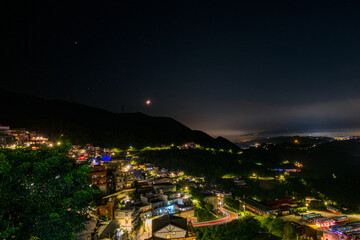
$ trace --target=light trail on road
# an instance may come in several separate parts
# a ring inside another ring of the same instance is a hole
[[[219,210],[225,214],[227,216],[221,219],[210,221],[193,224],[194,227],[210,226],[215,225],[222,224],[230,222],[235,219],[237,218],[237,214],[233,212],[227,210],[221,207],[219,207]]]

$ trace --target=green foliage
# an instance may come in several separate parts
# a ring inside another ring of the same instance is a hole
[[[259,221],[261,229],[264,232],[269,232],[268,225],[269,227],[269,225],[274,219],[271,217],[256,216],[255,219]]]
[[[236,211],[240,211],[241,209],[240,210],[240,205],[239,201],[230,197],[225,197],[224,199],[224,203],[230,207],[234,209],[236,209]]]
[[[185,191],[187,186],[188,187],[188,189],[189,187],[191,192],[191,189],[196,190],[196,189],[192,187],[196,184],[196,183],[192,181],[191,181],[184,179],[186,180],[181,179],[183,180],[178,180],[178,182],[176,184],[177,189],[181,191]],[[193,197],[195,196],[193,195],[192,195]]]
[[[199,222],[215,220],[216,218],[209,210],[203,207],[195,207],[194,213],[195,211],[195,218],[196,216]]]
[[[205,203],[205,207],[209,212],[213,210],[214,206],[213,205],[209,203]]]
[[[68,143],[56,148],[41,148],[35,151],[28,149],[18,149],[14,150],[6,149],[0,149],[0,191],[1,195],[0,202],[1,209],[0,214],[1,219],[0,224],[0,239],[39,239],[43,240],[62,239],[75,239],[75,234],[84,229],[83,223],[86,219],[86,212],[95,192],[89,185],[87,177],[91,167],[84,165],[79,165],[72,159],[67,156],[70,145]]]
[[[197,239],[203,240],[208,239],[217,239],[219,240],[224,239],[245,240],[253,238],[256,235],[261,232],[271,233],[272,234],[279,237],[283,237],[283,232],[286,231],[287,237],[291,237],[295,235],[295,230],[291,228],[293,226],[288,226],[279,218],[274,218],[270,216],[266,217],[260,216],[253,217],[251,216],[248,216],[238,219],[226,224],[208,227],[204,227],[196,228]],[[290,240],[293,238],[286,238]]]
[[[207,240],[211,239],[222,240],[247,240],[253,238],[257,234],[258,234],[261,229],[258,221],[252,217],[243,217],[245,218],[238,219],[226,224],[213,226],[209,227],[204,227],[196,228],[196,232],[197,240]]]
[[[283,236],[284,222],[282,219],[278,218],[276,218],[269,223],[268,227],[268,231],[272,234],[276,236],[281,237]]]
[[[189,187],[191,188],[189,189],[193,199],[197,201],[194,205],[195,218],[196,217],[197,217],[199,222],[214,220],[217,218],[211,212],[213,209],[213,205],[209,203],[205,203],[204,200],[204,196],[199,189],[193,187]]]
[[[155,164],[160,167],[164,167],[170,170],[176,170],[181,169],[188,175],[201,177],[205,177],[210,180],[222,177],[223,175],[233,173],[241,173],[244,169],[241,165],[238,160],[239,155],[226,152],[209,151],[197,149],[180,150],[178,149],[167,149],[169,150],[153,151],[142,151],[138,158],[142,162],[150,162]]]
[[[286,222],[284,226],[283,233],[283,239],[286,240],[292,240],[296,238],[296,229],[293,224],[290,223],[292,222]]]
[[[245,197],[255,198],[261,201],[269,201],[286,196],[287,195],[294,196],[298,199],[303,199],[308,196],[312,195],[312,190],[311,186],[305,186],[301,183],[299,179],[291,178],[286,181],[281,182],[276,180],[260,180],[246,179],[246,186],[242,187],[238,187],[234,185],[233,180],[227,179],[217,179],[217,185],[222,188],[232,192],[232,196],[242,198],[245,194]]]
[[[292,209],[290,210],[290,214],[296,214],[305,212],[309,209],[306,207],[297,207],[299,208]]]
[[[200,202],[204,202],[204,195],[202,194],[200,189],[199,188],[191,187],[189,188],[190,192],[190,193],[192,197],[192,199],[195,199],[199,201]]]
[[[278,218],[274,218],[271,216],[263,217],[265,216],[256,216],[255,219],[260,222],[259,223],[261,228],[261,231],[270,233],[276,236],[281,237],[283,236],[284,222],[282,219]]]
[[[241,212],[236,209],[226,205],[224,205],[223,208],[230,211],[234,212],[238,214],[241,214]]]
[[[246,149],[243,154],[239,156],[243,163],[251,163],[262,162],[264,167],[273,168],[279,168],[284,161],[289,160],[290,164],[296,161],[302,162],[303,166],[301,173],[295,174],[290,174],[290,176],[304,178],[303,182],[304,187],[297,185],[293,186],[288,193],[295,191],[296,197],[303,197],[307,190],[315,189],[316,194],[308,194],[315,197],[320,197],[319,191],[328,200],[332,200],[339,203],[342,206],[350,209],[355,212],[360,212],[360,202],[352,199],[360,199],[360,191],[354,191],[354,186],[360,186],[360,181],[358,174],[360,167],[360,140],[356,139],[347,141],[336,141],[326,142],[330,139],[297,138],[301,144],[295,144],[281,143],[276,145],[270,144],[265,144],[258,148]],[[280,189],[276,187],[264,192],[273,194],[274,189]],[[291,137],[290,143],[295,139]],[[258,198],[263,200],[262,196]],[[336,178],[332,178],[335,174]]]

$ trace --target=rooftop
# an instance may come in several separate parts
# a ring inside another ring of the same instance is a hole
[[[154,233],[166,226],[170,224],[178,227],[185,230],[188,230],[187,221],[187,219],[167,214],[166,214],[161,217],[157,218],[152,221],[152,232]]]
[[[152,185],[155,187],[170,186],[176,186],[174,184],[170,183],[157,183]]]
[[[97,231],[96,235],[101,239],[105,237],[108,237],[113,235],[118,226],[116,221],[114,220],[110,220],[112,221],[106,222],[106,224],[100,226]]]
[[[263,204],[257,201],[250,199],[244,198],[246,199],[242,199],[239,201],[243,202],[248,205],[252,207],[256,208],[261,211],[265,212],[269,212],[274,211],[274,209]]]

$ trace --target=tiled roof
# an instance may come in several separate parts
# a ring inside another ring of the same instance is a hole
[[[185,230],[188,230],[187,221],[187,219],[167,214],[163,215],[163,216],[153,220],[152,223],[152,232],[153,234],[164,227],[170,224],[176,226]]]

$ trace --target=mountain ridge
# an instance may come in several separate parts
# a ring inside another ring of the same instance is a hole
[[[44,134],[52,139],[55,139],[62,135],[73,143],[82,145],[88,143],[109,147],[127,147],[130,145],[138,147],[174,144],[182,144],[188,142],[195,142],[206,147],[220,148],[238,150],[238,146],[223,137],[213,138],[204,132],[197,130],[193,130],[174,119],[169,117],[150,116],[140,112],[128,113],[115,113],[110,111],[81,104],[60,100],[48,100],[23,94],[5,91],[1,91],[0,100],[0,124],[8,125],[12,128],[24,128]]]

